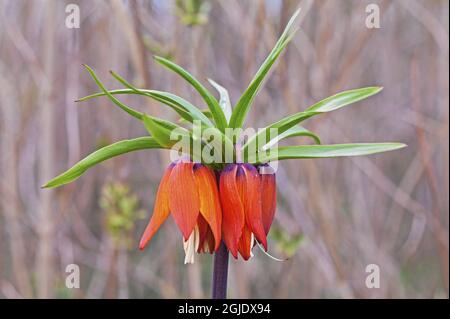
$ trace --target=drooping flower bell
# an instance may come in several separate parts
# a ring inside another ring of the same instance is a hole
[[[236,259],[238,251],[245,260],[248,260],[252,255],[251,251],[254,245],[255,238],[267,250],[267,236],[274,216],[276,204],[275,173],[267,166],[262,166],[259,173],[255,166],[247,163],[240,164],[230,164],[225,167],[220,176],[220,195],[223,213],[222,228],[223,240],[231,253]]]
[[[219,196],[215,174],[213,170],[201,164],[195,164],[191,162],[177,162],[169,165],[164,174],[160,183],[155,200],[154,211],[141,239],[139,248],[143,250],[159,228],[171,213],[183,236],[184,249],[186,254],[185,263],[194,263],[194,252],[212,252],[217,250],[221,241],[221,229],[222,215]]]

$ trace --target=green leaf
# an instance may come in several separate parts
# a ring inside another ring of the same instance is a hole
[[[269,161],[290,159],[315,158],[345,157],[350,156],[357,156],[373,154],[383,152],[390,151],[406,147],[406,145],[402,143],[358,143],[354,144],[345,144],[323,145],[309,145],[293,146],[279,147],[277,151],[268,153],[264,152],[258,154],[258,162],[264,162]]]
[[[113,95],[122,95],[133,94],[137,95],[148,96],[153,93],[158,91],[142,89],[139,89],[139,91],[137,91],[130,89],[117,89],[115,90],[108,90],[109,93]],[[99,92],[77,99],[76,102],[86,101],[95,98],[105,96],[107,95],[103,92]],[[200,111],[209,119],[212,119],[212,115],[210,110],[208,109],[204,109]],[[181,123],[182,122],[185,122],[192,123],[193,119],[182,115],[179,113],[182,119]],[[184,111],[187,116],[190,114],[186,111]],[[155,94],[153,98],[157,99]],[[164,103],[166,101],[160,101]],[[142,115],[141,113],[140,118],[141,119]]]
[[[142,118],[142,113],[135,110],[127,106],[121,102],[110,93],[99,79],[95,73],[88,65],[84,64],[82,65],[87,69],[91,76],[99,87],[103,92],[112,102],[118,106],[123,110],[132,116],[136,118],[141,120]],[[80,99],[76,101],[81,101]]]
[[[292,38],[297,30],[295,23],[300,11],[299,8],[293,15],[286,26],[284,31],[270,53],[262,64],[249,85],[238,101],[233,111],[230,121],[229,126],[233,128],[240,128],[242,127],[250,107],[262,84],[264,79],[275,62]]]
[[[108,92],[112,95],[123,95],[132,94],[146,96],[148,92],[151,92],[151,90],[141,89],[138,90],[140,91],[136,91],[131,89],[116,89],[114,90],[108,90]],[[98,92],[80,98],[76,100],[76,102],[80,102],[90,100],[90,99],[104,96],[108,95],[103,92]]]
[[[267,150],[271,148],[277,143],[285,138],[296,137],[304,136],[312,138],[316,144],[321,144],[321,141],[319,136],[312,132],[301,126],[297,125],[287,130],[281,134],[278,135],[261,148],[263,151]]]
[[[332,111],[340,108],[349,104],[354,103],[369,97],[380,92],[384,88],[380,87],[366,87],[362,88],[344,91],[329,97],[311,106],[304,111],[309,112],[323,113]]]
[[[201,111],[207,118],[212,119],[212,114],[210,110],[208,109],[202,109]]]
[[[199,120],[205,125],[209,127],[213,126],[212,122],[209,119],[202,111],[193,105],[191,103],[176,95],[166,92],[151,90],[147,95],[167,105],[172,106],[183,108],[188,111],[192,119],[190,122],[193,120]],[[189,120],[188,117],[184,119]]]
[[[209,109],[204,109],[200,111],[209,119],[212,119],[212,115]],[[187,119],[181,118],[179,120],[180,123],[189,123],[190,121],[185,120]]]
[[[381,91],[382,87],[368,87],[364,88],[356,89],[341,92],[316,103],[308,108],[304,111],[286,117],[272,124],[261,130],[255,135],[249,139],[242,149],[244,152],[247,148],[256,149],[255,146],[259,139],[266,141],[274,138],[273,134],[281,134],[292,127],[309,118],[316,115],[336,110],[355,102],[362,100],[375,94]],[[265,134],[265,140],[263,138]]]
[[[247,161],[253,162],[258,153],[261,153],[268,150],[278,146],[278,144],[281,140],[292,137],[298,137],[303,136],[312,138],[316,144],[321,144],[321,140],[320,140],[319,136],[303,127],[299,125],[290,128],[281,134],[277,134],[265,144],[258,150],[256,148],[246,148],[242,150],[242,157]]]
[[[173,123],[166,121],[162,123],[159,119],[143,114],[143,119],[144,125],[150,134],[158,143],[166,148],[172,147],[178,141],[170,137],[172,133],[175,130],[182,135],[190,139],[191,137],[187,130]]]
[[[193,86],[203,98],[211,112],[216,125],[221,132],[224,132],[225,127],[227,126],[227,122],[224,114],[219,104],[213,95],[196,79],[188,72],[178,65],[166,59],[161,57],[155,56],[155,60],[159,63],[173,71],[178,74]]]
[[[52,188],[67,184],[75,180],[91,167],[110,158],[123,154],[134,151],[146,149],[154,149],[163,148],[160,144],[159,145],[153,137],[141,137],[139,138],[120,141],[102,148],[92,153],[76,164],[68,170],[53,179],[41,187],[46,188]]]
[[[134,95],[132,94],[138,95],[147,96],[155,91],[149,90],[139,89],[139,92],[132,89],[117,89],[115,90],[108,90],[107,92],[112,95],[125,95],[129,94]],[[173,109],[185,120],[190,123],[194,122],[192,118],[188,111],[180,107],[174,106],[173,105]],[[93,98],[101,97],[108,95],[104,92],[98,92],[78,99],[77,98],[76,102],[81,102],[89,100]],[[132,109],[121,102],[117,100],[121,108],[123,109],[127,108],[133,110],[133,116],[141,120],[142,120],[142,113]],[[162,103],[166,104],[166,101],[161,100]],[[153,96],[154,99],[159,101],[159,99]],[[127,112],[131,114],[128,110]]]
[[[191,123],[195,120],[199,120],[207,126],[209,127],[213,126],[210,120],[196,107],[187,101],[180,97],[171,93],[161,91],[151,90],[141,90],[135,87],[120,76],[116,72],[110,71],[113,77],[125,86],[132,90],[137,94],[141,94],[152,98],[170,107],[176,111],[180,116]]]
[[[219,103],[224,113],[227,122],[231,119],[232,109],[229,94],[227,90],[223,87],[211,79],[207,79],[213,87],[218,91],[220,96]]]
[[[167,122],[163,125],[155,121],[155,118],[144,114],[143,117],[143,121],[145,126],[148,131],[160,145],[162,145],[166,148],[170,148],[180,141],[184,143],[181,150],[186,152],[193,160],[202,160],[202,152],[205,147],[216,147],[224,151],[226,147],[231,155],[233,151],[233,145],[229,139],[215,127],[207,128],[206,129],[211,130],[217,138],[210,141],[202,140],[202,133],[204,128],[199,127],[199,131],[193,130],[192,132],[174,124],[169,122],[171,126],[167,126]],[[199,141],[199,148],[197,149],[193,142]],[[213,168],[218,168],[219,166],[215,164],[210,164]],[[176,128],[178,134],[171,136]],[[179,139],[174,139],[175,136]]]

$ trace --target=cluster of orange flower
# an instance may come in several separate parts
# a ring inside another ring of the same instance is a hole
[[[144,248],[171,213],[183,236],[186,256],[185,263],[192,263],[194,259],[194,253],[213,252],[218,249],[222,240],[235,258],[240,254],[246,261],[252,256],[251,252],[256,240],[267,250],[267,234],[273,221],[276,205],[276,188],[275,173],[268,165],[258,167],[247,163],[229,164],[220,172],[216,172],[205,165],[181,161],[168,166],[160,183],[156,197],[153,214],[140,242],[140,250]]]

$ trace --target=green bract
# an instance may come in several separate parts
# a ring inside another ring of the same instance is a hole
[[[85,66],[101,91],[76,100],[84,101],[105,95],[117,106],[140,121],[152,137],[140,137],[135,139],[120,141],[97,150],[60,175],[48,182],[42,187],[55,187],[72,182],[84,173],[89,168],[107,159],[129,152],[145,149],[169,149],[178,142],[171,135],[175,129],[180,137],[192,143],[198,142],[201,147],[200,151],[189,151],[186,155],[216,169],[221,169],[226,162],[204,163],[203,150],[219,149],[224,153],[231,150],[233,160],[237,159],[257,164],[263,162],[290,159],[336,157],[365,155],[398,149],[407,145],[400,143],[370,143],[321,145],[321,140],[317,135],[300,126],[300,122],[319,114],[330,112],[373,95],[381,91],[382,87],[369,87],[341,92],[325,99],[311,106],[304,111],[286,117],[267,126],[248,139],[242,146],[238,131],[237,135],[228,136],[227,131],[231,129],[241,129],[252,104],[268,73],[286,46],[292,39],[297,29],[296,23],[299,13],[299,9],[293,15],[273,49],[264,61],[247,88],[233,107],[226,89],[212,80],[207,80],[219,92],[219,100],[191,74],[173,62],[161,57],[155,57],[155,61],[178,74],[191,85],[203,99],[208,109],[203,110],[180,97],[171,93],[153,90],[137,88],[112,71],[112,76],[126,88],[115,90],[107,90],[90,66]],[[170,108],[183,119],[177,124],[142,113],[122,103],[117,97],[125,94],[139,95],[151,98]],[[286,146],[278,147],[278,141],[294,136],[305,136],[311,138],[317,145]],[[208,129],[220,138],[204,138],[202,132]],[[178,124],[183,124],[193,125],[187,128]],[[199,123],[199,132],[195,128],[195,123]],[[220,158],[224,160],[225,156],[221,154]]]

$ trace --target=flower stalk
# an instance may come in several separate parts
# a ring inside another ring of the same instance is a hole
[[[213,276],[212,283],[212,299],[226,299],[227,295],[227,289],[228,267],[229,253],[227,248],[223,241],[222,241],[218,250],[214,256]]]

